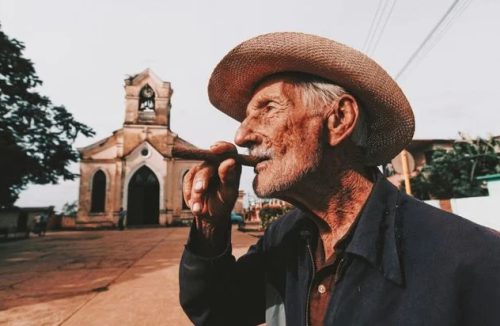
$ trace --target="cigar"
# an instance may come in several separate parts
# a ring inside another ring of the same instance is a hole
[[[223,161],[230,158],[234,159],[238,163],[247,166],[255,167],[255,166],[264,159],[259,157],[248,155],[228,152],[220,154],[216,154],[208,150],[201,149],[193,147],[188,147],[180,145],[174,145],[172,149],[172,156],[176,158],[188,159],[193,160],[200,160],[207,161],[213,163],[218,164]]]

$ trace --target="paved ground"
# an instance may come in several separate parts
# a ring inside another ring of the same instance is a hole
[[[188,228],[153,228],[151,229],[135,229],[123,231],[93,231],[48,233],[46,237],[0,243],[0,325],[190,325],[189,321],[184,315],[178,303],[178,263],[188,232]],[[248,247],[257,240],[254,236],[233,230],[234,254],[238,256],[245,252]]]

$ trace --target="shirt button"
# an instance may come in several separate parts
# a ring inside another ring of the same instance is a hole
[[[320,294],[324,294],[326,291],[326,287],[322,284],[321,283],[318,287],[318,291]]]

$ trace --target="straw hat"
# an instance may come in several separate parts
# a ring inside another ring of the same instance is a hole
[[[260,81],[266,77],[281,72],[300,72],[319,76],[341,86],[358,99],[367,115],[368,137],[365,152],[365,164],[370,165],[378,165],[388,162],[411,142],[415,126],[414,117],[410,104],[396,82],[374,61],[358,51],[329,39],[309,34],[282,32],[258,36],[242,43],[229,52],[216,67],[211,76],[208,87],[209,99],[214,106],[231,117],[241,122],[245,117],[246,107]]]

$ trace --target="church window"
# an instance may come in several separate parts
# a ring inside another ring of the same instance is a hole
[[[96,213],[100,212],[104,212],[105,205],[106,187],[106,176],[102,170],[98,170],[94,175],[92,180],[91,207],[91,212]]]
[[[153,89],[147,84],[141,89],[139,96],[139,111],[155,110],[155,94]]]

